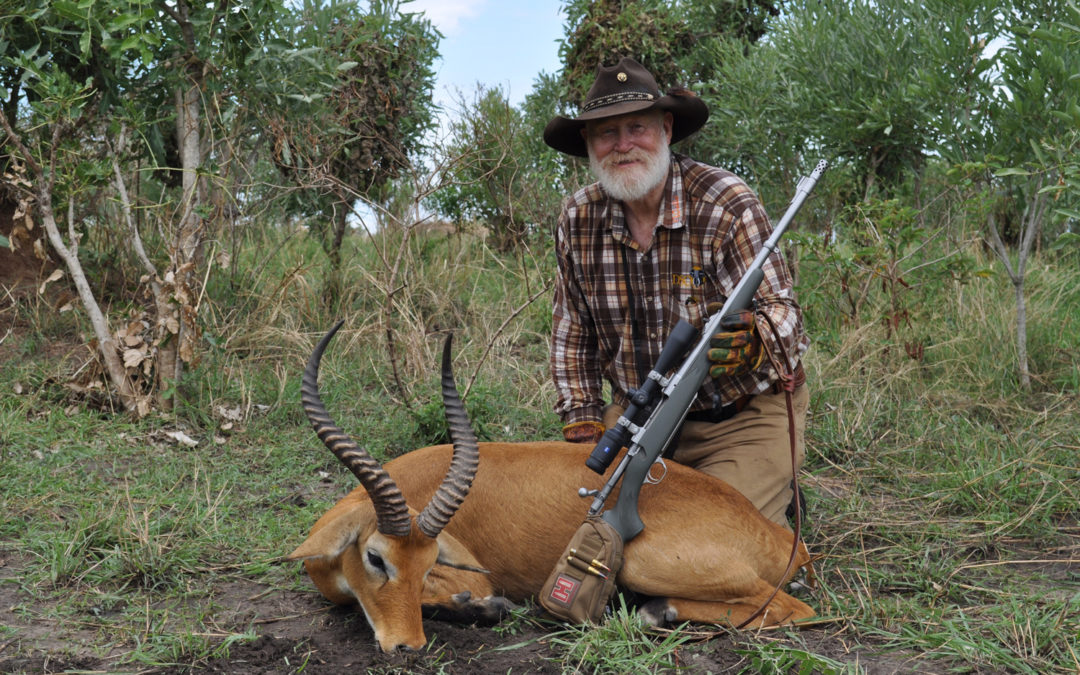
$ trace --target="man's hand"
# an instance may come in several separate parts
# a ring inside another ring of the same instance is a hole
[[[595,445],[603,436],[605,428],[600,422],[594,421],[584,421],[565,425],[562,430],[565,439],[570,442],[577,443],[586,443]]]
[[[712,377],[733,376],[754,370],[761,365],[764,354],[756,328],[753,310],[743,310],[726,315],[720,322],[721,331],[712,336],[707,356],[711,363],[709,372]]]

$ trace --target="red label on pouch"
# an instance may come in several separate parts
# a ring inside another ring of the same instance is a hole
[[[572,602],[580,587],[580,581],[574,579],[565,575],[560,574],[555,581],[550,594],[550,598],[562,604],[569,606]]]

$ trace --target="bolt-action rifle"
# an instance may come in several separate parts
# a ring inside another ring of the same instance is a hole
[[[808,177],[801,178],[791,203],[767,240],[720,310],[708,319],[698,340],[698,331],[688,322],[680,320],[672,330],[653,369],[639,388],[630,392],[630,404],[615,425],[607,430],[586,461],[588,467],[599,474],[604,474],[622,448],[628,448],[609,479],[600,490],[579,489],[581,497],[594,497],[588,515],[600,514],[606,500],[619,481],[624,481],[614,507],[602,513],[601,518],[611,524],[625,541],[629,541],[644,529],[637,508],[640,489],[649,477],[651,468],[675,437],[711,366],[707,356],[711,336],[719,331],[721,320],[730,313],[749,308],[763,277],[762,265],[774,251],[781,237],[826,168],[828,163],[822,159]],[[666,376],[681,360],[682,364],[670,378]]]

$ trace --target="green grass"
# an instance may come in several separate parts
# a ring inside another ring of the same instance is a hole
[[[677,630],[659,638],[643,624],[637,613],[628,608],[621,596],[617,596],[613,610],[599,625],[574,626],[554,633],[548,639],[564,654],[559,663],[562,671],[568,673],[589,673],[619,675],[626,673],[648,673],[671,670],[678,665],[678,651],[690,639]]]
[[[763,675],[786,675],[790,673],[807,674],[816,673],[822,675],[843,675],[860,672],[856,664],[849,664],[817,654],[807,649],[776,642],[768,642],[761,644],[756,644],[749,648],[734,650],[746,658],[749,664],[745,670]]]
[[[811,547],[827,555],[823,609],[848,618],[850,631],[887,649],[918,652],[922,659],[962,671],[1066,672],[1076,667],[1080,585],[1076,569],[1080,484],[1077,480],[1080,416],[1076,393],[1058,389],[1075,363],[1055,370],[1047,360],[1037,388],[1025,393],[1016,387],[1010,327],[989,317],[1009,317],[1012,299],[1001,284],[991,281],[965,289],[966,303],[954,300],[935,309],[954,323],[953,337],[927,352],[923,363],[867,349],[868,339],[854,341],[844,356],[861,366],[856,373],[845,370],[845,357],[823,362],[818,354],[810,362],[819,367],[815,380],[828,384],[816,392],[809,436],[821,460],[810,463],[819,485],[833,490],[814,490]],[[1075,313],[1080,299],[1067,272],[1046,267],[1036,286],[1073,289],[1053,295],[1050,308],[1040,306],[1049,296],[1033,294],[1031,317]],[[1059,350],[1075,349],[1076,335],[1058,341]]]
[[[354,481],[313,436],[298,405],[299,376],[312,345],[339,315],[347,322],[324,358],[321,382],[327,406],[342,426],[379,458],[442,440],[436,368],[444,330],[454,329],[456,375],[482,435],[511,440],[559,437],[546,368],[550,294],[528,301],[550,273],[548,258],[504,256],[457,238],[412,240],[406,253],[409,285],[388,300],[390,272],[368,246],[352,241],[343,295],[330,312],[321,296],[323,269],[309,242],[285,240],[265,245],[253,279],[220,281],[210,311],[215,345],[190,372],[177,411],[137,421],[85,405],[62,386],[74,366],[63,358],[78,320],[39,303],[6,310],[23,328],[8,338],[0,371],[0,554],[21,570],[1,583],[18,591],[17,612],[77,636],[77,645],[140,666],[199,663],[255,637],[252,625],[217,626],[212,589],[236,578],[273,588],[310,589],[298,567],[277,562]],[[1035,385],[1030,392],[1017,389],[1011,289],[997,277],[939,288],[938,303],[917,305],[910,334],[887,336],[877,320],[835,325],[808,311],[815,346],[808,359],[812,398],[804,485],[811,500],[807,539],[818,560],[820,588],[806,600],[832,621],[797,633],[718,634],[701,644],[696,628],[656,634],[642,628],[632,610],[621,607],[599,627],[544,629],[563,669],[573,672],[653,672],[679,667],[695,652],[730,649],[735,672],[859,672],[878,661],[916,672],[1075,672],[1080,646],[1080,573],[1075,562],[1080,538],[1078,462],[1080,418],[1076,358],[1080,351],[1080,292],[1074,271],[1050,264],[1033,265],[1029,314]],[[431,673],[454,669],[456,660],[435,648],[426,667]],[[493,632],[504,638],[535,625],[519,614]],[[910,359],[902,344],[916,335],[925,341],[922,359]],[[0,628],[0,643],[19,644],[20,631]],[[178,430],[199,442],[191,448],[168,438]],[[388,358],[390,340],[397,354],[397,380]],[[804,268],[804,283],[827,283]],[[866,317],[882,311],[869,299]]]

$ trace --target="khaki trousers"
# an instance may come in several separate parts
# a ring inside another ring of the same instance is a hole
[[[743,410],[730,419],[718,423],[689,421],[685,423],[672,460],[723,480],[734,487],[754,504],[765,517],[789,529],[786,511],[792,499],[792,465],[785,395],[767,392],[753,397]],[[796,432],[796,470],[801,468],[805,455],[805,422],[809,399],[806,385],[802,385],[793,392],[793,402]],[[613,425],[623,410],[617,406],[608,406],[604,413],[605,427]]]

